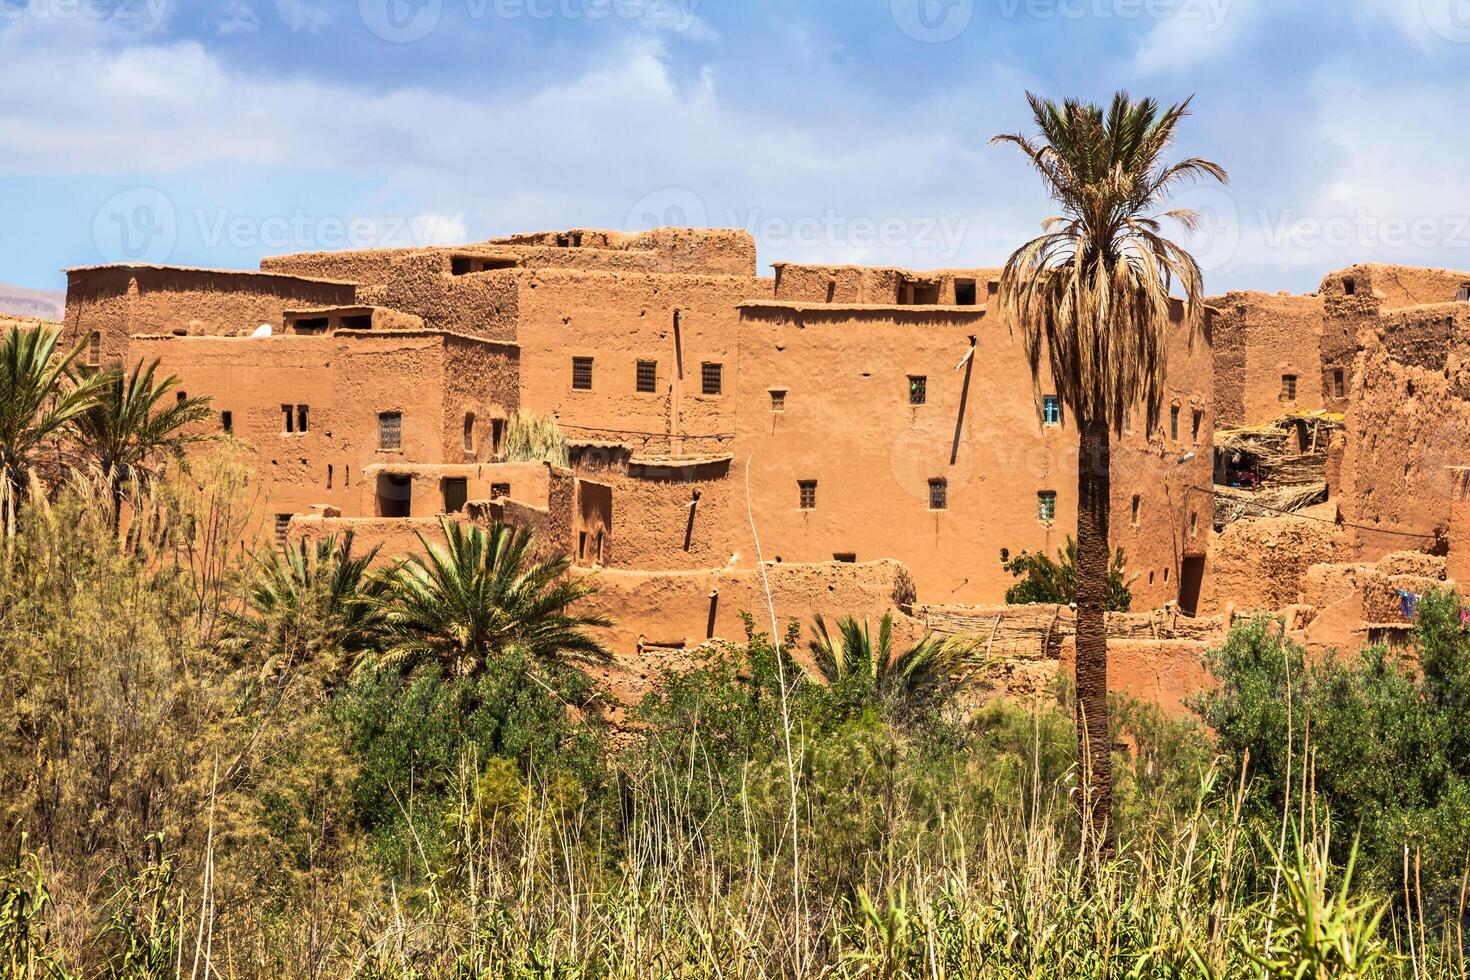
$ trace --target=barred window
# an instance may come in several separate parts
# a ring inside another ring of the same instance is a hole
[[[771,409],[775,412],[780,412],[784,411],[785,401],[787,393],[785,389],[771,389],[769,392],[771,399]]]
[[[97,331],[93,331],[90,336],[89,345],[88,362],[89,366],[96,367],[100,366],[101,358],[101,334]]]
[[[572,362],[572,387],[576,390],[591,390],[592,384],[593,358],[589,357],[573,357]]]
[[[275,515],[275,523],[274,528],[275,540],[278,546],[284,547],[287,542],[289,525],[292,515],[288,513]]]
[[[947,479],[937,478],[929,480],[929,506],[931,510],[947,510]]]
[[[927,394],[927,376],[908,376],[909,400],[910,405],[921,405],[926,404]]]
[[[1297,376],[1293,374],[1284,374],[1282,378],[1281,396],[1282,400],[1292,401],[1296,399],[1297,391]]]
[[[1043,399],[1043,419],[1045,424],[1053,426],[1060,425],[1062,420],[1061,405],[1059,397],[1054,395],[1045,395]]]
[[[799,505],[801,509],[807,510],[814,509],[816,505],[817,480],[804,480],[799,482]]]
[[[722,363],[704,362],[702,366],[702,391],[704,395],[719,395],[722,391]]]
[[[1056,491],[1039,491],[1038,496],[1038,520],[1045,522],[1054,521],[1056,516]]]
[[[402,417],[400,412],[386,412],[379,415],[380,449],[390,450],[401,448],[401,429]]]
[[[653,360],[638,360],[636,367],[636,391],[640,393],[655,393],[657,389],[657,362]]]

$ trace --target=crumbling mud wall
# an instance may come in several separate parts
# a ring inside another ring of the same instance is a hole
[[[1325,406],[1320,341],[1323,328],[1323,301],[1320,295],[1301,296],[1242,290],[1207,300],[1217,311],[1213,319],[1214,397],[1217,424],[1223,427],[1261,424],[1289,411],[1319,409]]]
[[[685,669],[689,652],[711,639],[745,640],[742,612],[753,615],[758,632],[771,633],[771,615],[765,590],[768,581],[779,634],[784,635],[788,623],[794,620],[802,627],[802,649],[793,653],[804,655],[811,619],[820,614],[830,620],[847,615],[870,620],[874,630],[883,614],[895,610],[906,589],[907,572],[899,562],[888,560],[866,563],[765,564],[765,578],[759,568],[661,572],[605,569],[590,574],[599,591],[579,607],[579,611],[603,615],[615,620],[612,628],[600,632],[601,641],[618,655],[617,663],[604,672],[616,695],[629,702],[649,691],[663,669]],[[895,644],[913,643],[923,631],[903,614],[895,612],[898,622]]]
[[[1381,324],[1363,332],[1366,345],[1355,361],[1355,388],[1350,403],[1340,477],[1342,513],[1358,558],[1370,561],[1397,549],[1470,551],[1470,539],[1450,540],[1455,504],[1464,494],[1470,451],[1470,304],[1441,304],[1386,314]]]
[[[1211,596],[1204,606],[1211,611],[1218,612],[1232,605],[1238,610],[1274,611],[1304,601],[1309,567],[1331,561],[1341,554],[1336,527],[1331,523],[1295,514],[1233,522],[1215,537],[1211,560],[1213,576]]]
[[[1371,343],[1381,314],[1403,308],[1454,301],[1462,286],[1470,282],[1470,273],[1382,264],[1360,264],[1330,274],[1323,280],[1319,291],[1324,301],[1324,321],[1321,347],[1323,386],[1327,409],[1340,412],[1347,411],[1356,381],[1354,377],[1354,360],[1360,348]],[[1365,328],[1369,332],[1366,339],[1359,336]]]
[[[893,305],[986,306],[992,284],[999,276],[1001,270],[988,268],[913,271],[892,267],[775,263],[774,299],[789,303],[864,305]]]
[[[285,310],[314,306],[342,306],[356,303],[356,287],[352,283],[263,273],[148,266],[104,266],[69,269],[65,329],[67,341],[73,344],[96,333],[100,340],[100,364],[130,360],[128,338],[134,334],[185,334],[195,336],[246,336],[264,323],[280,329]]]

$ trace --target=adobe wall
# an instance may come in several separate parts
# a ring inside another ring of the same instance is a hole
[[[210,395],[216,413],[230,412],[233,438],[250,447],[263,501],[275,513],[305,513],[316,503],[337,507],[347,516],[368,516],[359,509],[365,467],[373,463],[444,458],[446,446],[453,446],[462,462],[463,412],[472,410],[481,418],[490,419],[496,405],[515,403],[513,346],[459,340],[428,332],[382,333],[345,332],[322,336],[281,335],[259,338],[134,336],[132,355],[148,360],[159,358],[161,374],[177,374],[187,395]],[[402,412],[401,449],[379,448],[379,412]],[[446,377],[479,371],[479,388],[460,399],[446,395]],[[308,406],[307,432],[286,432],[282,406]],[[486,439],[479,450],[488,459]],[[222,416],[210,424],[223,427]]]
[[[1309,602],[1308,592],[1320,597],[1321,585],[1312,586],[1310,568],[1335,561],[1343,554],[1335,525],[1303,516],[1285,515],[1277,517],[1243,520],[1230,523],[1215,538],[1211,556],[1212,594],[1205,606],[1214,613],[1231,606],[1238,610],[1274,611],[1296,603]]]
[[[1352,396],[1354,358],[1363,342],[1358,333],[1365,329],[1374,330],[1380,313],[1413,306],[1451,302],[1462,285],[1470,282],[1470,273],[1447,270],[1365,263],[1331,273],[1323,279],[1319,292],[1324,300],[1324,326],[1321,346],[1323,386],[1327,409],[1346,412]],[[1341,399],[1333,396],[1337,371],[1343,376],[1345,392]]]
[[[1221,427],[1251,425],[1269,421],[1288,411],[1321,409],[1326,403],[1320,344],[1323,327],[1323,297],[1241,290],[1207,300],[1215,309],[1213,336],[1215,357],[1214,398],[1217,421]],[[1286,399],[1282,379],[1289,374],[1297,378],[1295,400]]]
[[[466,501],[489,501],[497,496],[493,491],[496,486],[509,487],[509,492],[501,495],[532,506],[546,508],[551,482],[551,466],[545,463],[426,464],[406,461],[400,462],[373,462],[363,469],[355,505],[342,513],[349,517],[371,517],[379,515],[379,489],[387,489],[376,480],[380,474],[407,479],[409,518],[433,518],[444,513],[443,480],[463,478],[466,482]]]
[[[759,568],[727,569],[723,568],[681,572],[659,572],[605,569],[590,574],[600,591],[578,607],[581,612],[605,615],[615,621],[613,628],[600,632],[603,642],[618,655],[618,661],[601,672],[618,696],[631,703],[649,691],[662,669],[689,667],[687,653],[713,637],[743,642],[745,634],[741,612],[753,614],[759,632],[770,633],[771,617]],[[895,608],[895,596],[902,593],[906,574],[901,563],[889,560],[852,565],[835,563],[765,565],[780,634],[791,619],[802,626],[800,656],[805,654],[811,620],[819,614],[830,620],[847,614],[870,620],[874,629],[883,614]],[[897,614],[896,644],[912,643],[922,630],[901,614]]]
[[[540,414],[554,414],[568,437],[623,442],[636,450],[669,453],[726,451],[735,431],[734,392],[739,371],[739,302],[759,294],[763,283],[753,277],[628,274],[544,270],[521,273],[518,334],[521,351],[522,404]],[[571,371],[575,357],[592,358],[592,389],[575,390]],[[701,369],[704,363],[721,365],[720,393],[709,395],[703,393]],[[650,361],[656,365],[655,392],[637,391],[637,362]]]
[[[128,337],[139,333],[226,336],[249,333],[264,323],[280,328],[285,310],[315,306],[341,306],[356,303],[356,287],[350,283],[263,273],[140,266],[103,266],[69,269],[65,334],[71,345],[95,331],[100,334],[102,363],[130,360]]]
[[[901,305],[914,298],[903,290],[905,283],[919,283],[932,287],[933,295],[922,297],[928,301],[918,305],[957,305],[956,280],[963,280],[973,287],[974,295],[966,305],[985,306],[989,293],[990,283],[999,277],[1001,270],[988,268],[935,270],[919,272],[890,267],[877,267],[775,263],[774,299],[798,303],[827,303],[869,305]]]
[[[764,302],[742,307],[738,459],[753,455],[749,473],[759,530],[768,552],[796,562],[819,561],[840,553],[898,558],[911,568],[924,601],[998,601],[1015,579],[1004,570],[1001,555],[1041,550],[1054,554],[1075,526],[1077,441],[1074,426],[1043,426],[1036,415],[1027,364],[1018,339],[981,309],[906,305],[882,307]],[[1131,571],[1156,570],[1133,587],[1140,608],[1176,598],[1184,557],[1205,554],[1210,514],[1210,365],[1207,340],[1189,353],[1180,329],[1172,350],[1167,405],[1180,404],[1182,420],[1178,440],[1163,431],[1148,441],[1140,434],[1125,438],[1114,452],[1113,543],[1127,549]],[[1039,491],[1056,493],[1056,521],[1043,522],[1037,517]],[[817,506],[809,511],[799,508],[798,482],[817,480]],[[947,479],[947,509],[929,509],[930,480]],[[926,404],[909,404],[909,376],[926,377]],[[957,372],[972,334],[977,340],[976,354]],[[1140,524],[1130,524],[1132,496],[1140,496]],[[774,406],[772,389],[785,390],[781,410]],[[1195,409],[1201,412],[1198,434],[1192,426]],[[1189,511],[1195,512],[1194,533],[1189,533]]]
[[[744,229],[659,227],[642,233],[630,233],[592,229],[530,233],[491,239],[485,245],[515,246],[525,257],[527,265],[538,267],[564,267],[587,269],[612,269],[617,258],[639,261],[638,269],[670,273],[755,276],[757,252],[753,237]],[[630,262],[625,268],[635,268]]]
[[[1355,388],[1350,403],[1341,471],[1343,517],[1352,527],[1349,535],[1359,558],[1370,561],[1390,551],[1448,546],[1451,552],[1470,549],[1470,538],[1462,537],[1453,516],[1455,504],[1464,496],[1466,469],[1470,462],[1470,303],[1449,303],[1403,310],[1383,315],[1381,327],[1362,332],[1368,346],[1355,359]]]

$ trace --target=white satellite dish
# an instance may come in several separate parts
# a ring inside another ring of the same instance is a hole
[[[263,323],[253,331],[251,336],[256,338],[263,337],[270,337],[272,334],[272,326],[268,323]]]

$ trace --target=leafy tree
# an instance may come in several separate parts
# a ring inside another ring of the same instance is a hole
[[[611,625],[607,618],[570,613],[568,609],[596,592],[595,586],[585,579],[570,579],[571,559],[563,556],[540,562],[533,560],[531,531],[494,522],[488,530],[440,518],[445,545],[430,544],[420,533],[424,554],[411,556],[388,573],[383,591],[368,600],[382,613],[388,643],[380,662],[410,670],[423,663],[438,663],[446,676],[477,676],[493,659],[515,650],[530,664],[607,661],[612,655],[585,630]]]
[[[85,454],[94,461],[108,487],[115,507],[119,509],[130,488],[144,490],[155,474],[150,464],[159,456],[180,457],[186,445],[206,437],[186,431],[189,427],[210,417],[209,397],[184,397],[159,405],[181,382],[176,375],[156,380],[157,359],[150,364],[138,363],[131,372],[108,371],[96,376],[101,396],[76,419],[77,436]]]
[[[879,702],[905,711],[935,704],[951,691],[963,671],[974,668],[973,657],[978,642],[962,637],[941,638],[929,635],[907,649],[896,653],[893,646],[893,620],[890,612],[882,617],[875,642],[868,623],[848,616],[838,620],[836,638],[829,631],[826,621],[819,615],[814,620],[810,645],[814,674],[838,696],[861,705]]]
[[[1021,580],[1006,592],[1007,604],[1054,604],[1069,605],[1075,602],[1077,594],[1076,571],[1076,541],[1069,535],[1065,544],[1058,552],[1058,560],[1053,560],[1043,553],[1023,553],[1012,558],[1006,564],[1006,570]],[[1108,594],[1106,610],[1110,612],[1127,612],[1131,605],[1130,579],[1126,575],[1126,562],[1123,549],[1115,550],[1108,574]]]
[[[1046,221],[1043,234],[1023,245],[1008,259],[999,284],[997,305],[1020,336],[1030,365],[1038,414],[1042,411],[1044,377],[1076,421],[1079,433],[1077,541],[1077,722],[1086,790],[1077,797],[1094,839],[1105,852],[1112,852],[1111,767],[1108,750],[1106,610],[1109,594],[1110,437],[1121,434],[1133,407],[1142,402],[1149,432],[1155,431],[1163,402],[1167,341],[1173,315],[1170,291],[1176,283],[1184,292],[1183,321],[1192,338],[1203,326],[1205,311],[1201,271],[1189,252],[1160,234],[1160,218],[1171,218],[1191,229],[1199,217],[1187,210],[1158,211],[1179,183],[1202,178],[1227,179],[1222,167],[1196,156],[1169,165],[1161,160],[1188,108],[1189,101],[1163,109],[1152,99],[1133,100],[1120,91],[1107,109],[1070,99],[1061,104],[1027,93],[1040,139],[1017,134],[996,136],[993,141],[1016,146],[1034,167],[1063,215]]]
[[[226,640],[232,647],[254,651],[263,658],[263,674],[282,672],[304,663],[317,662],[330,682],[341,678],[352,664],[373,652],[382,634],[381,612],[370,600],[382,587],[368,572],[380,549],[354,556],[354,534],[349,529],[341,539],[332,534],[313,543],[298,541],[264,555],[246,596],[248,613],[227,615]]]
[[[85,342],[58,356],[59,329],[46,327],[23,329],[11,327],[0,342],[0,514],[8,533],[14,533],[16,514],[38,464],[42,448],[61,437],[100,399],[104,382],[101,376],[77,380],[71,367],[85,346]]]

